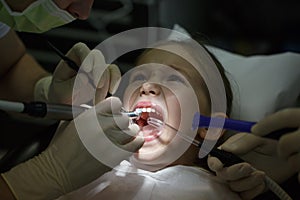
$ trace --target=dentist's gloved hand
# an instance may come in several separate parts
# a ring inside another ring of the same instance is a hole
[[[128,126],[129,122],[129,117],[120,114],[121,104],[120,100],[114,97],[104,100],[92,108],[86,111],[70,122],[64,122],[57,131],[53,140],[47,149],[40,155],[26,162],[15,167],[2,175],[17,199],[29,199],[33,200],[38,199],[53,199],[76,189],[94,180],[101,175],[115,166],[108,166],[103,161],[110,161],[109,164],[116,165],[121,161],[127,158],[140,148],[143,143],[143,139],[136,136],[138,129],[137,125]],[[91,154],[91,152],[101,156],[96,160]],[[117,115],[114,120],[111,114]],[[98,121],[103,126],[100,127]]]
[[[259,137],[252,134],[246,133],[239,133],[232,136],[225,141],[220,147],[222,150],[230,152],[240,157],[244,160],[252,165],[256,169],[264,171],[271,178],[275,181],[279,183],[283,182],[288,178],[295,174],[295,170],[292,169],[285,160],[279,157],[277,153],[278,141],[271,139]]]
[[[279,130],[283,128],[299,128],[295,131],[284,135],[279,139],[278,147],[277,148],[278,154],[281,158],[286,160],[294,170],[298,171],[298,180],[300,183],[300,142],[299,144],[300,138],[300,108],[289,108],[278,112],[271,115],[263,119],[256,124],[252,129],[253,134],[261,136],[267,135],[267,134],[276,130]]]
[[[79,98],[76,103],[80,104],[82,103],[86,103],[95,98],[96,103],[104,99],[109,91],[112,94],[116,90],[121,74],[117,66],[112,64],[108,66],[106,70],[103,72],[107,65],[105,61],[104,57],[100,51],[95,49],[91,51],[84,43],[77,43],[70,49],[66,55],[68,57],[76,63],[76,64],[82,68],[80,69],[88,73],[79,73],[76,78],[77,72],[70,68],[65,61],[61,60],[55,70],[53,76],[45,77],[38,81],[35,86],[34,96],[36,101],[45,101],[51,103],[57,103],[72,104],[72,91],[75,97]],[[91,77],[93,81],[89,82],[87,74]],[[76,89],[73,91],[75,79],[76,79]],[[96,95],[93,84],[97,86]],[[100,78],[100,73],[103,73],[101,79]]]
[[[233,180],[234,180],[232,189],[237,192],[241,192],[241,197],[247,199],[256,196],[266,189],[264,182],[264,172],[275,181],[279,183],[284,181],[295,173],[291,168],[286,161],[278,157],[277,152],[277,148],[278,142],[275,140],[263,138],[247,133],[238,133],[227,139],[220,147],[222,150],[230,152],[240,157],[247,162],[251,164],[251,166],[246,163],[242,163],[225,168],[223,168],[223,165],[213,157],[209,158],[208,163],[210,168],[217,173],[217,175],[226,180],[226,177],[231,186]],[[253,171],[253,167],[259,171]]]
[[[208,161],[208,165],[211,170],[215,172],[218,177],[228,182],[229,186],[233,191],[238,193],[242,199],[252,199],[264,191],[266,187],[264,180],[265,176],[264,172],[256,170],[249,164],[245,162],[233,165],[229,167],[223,167],[223,164],[218,158],[209,156]]]

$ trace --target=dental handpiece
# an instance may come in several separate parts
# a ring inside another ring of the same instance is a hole
[[[27,114],[30,116],[42,118],[52,119],[57,120],[71,120],[78,115],[87,109],[87,108],[79,106],[66,105],[62,104],[48,104],[44,102],[28,102],[30,103],[22,102],[14,102],[10,101],[0,100],[0,110],[11,112],[15,112]]]
[[[122,107],[121,112],[122,114],[126,114],[129,118],[134,119],[138,118],[142,113],[142,109],[137,109],[133,111],[128,111],[123,108]]]
[[[244,121],[226,118],[216,117],[210,117],[204,116],[197,112],[194,115],[192,126],[193,130],[194,130],[199,127],[207,128],[209,127],[216,128],[220,128],[228,130],[232,130],[234,131],[251,133],[251,129],[257,122]],[[282,135],[286,133],[295,131],[297,129],[293,128],[286,128],[278,130],[272,132],[265,136],[265,137],[275,139],[279,139]]]
[[[49,119],[58,120],[71,120],[78,115],[88,109],[92,107],[87,105],[78,106],[62,104],[48,104],[44,102],[28,102],[30,103],[22,102],[14,102],[10,101],[0,100],[0,110],[11,112],[15,112],[20,113],[27,114],[30,116]],[[126,114],[129,118],[133,119],[137,118],[141,115],[142,111],[139,109],[134,110],[136,111],[125,111],[123,108],[121,111],[122,114]]]

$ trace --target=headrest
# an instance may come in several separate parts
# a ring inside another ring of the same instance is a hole
[[[288,107],[292,107],[299,106],[300,88],[300,54],[296,53],[288,52],[270,55],[243,56],[214,47],[208,46],[209,51],[217,57],[217,58],[222,64],[227,72],[227,74],[232,86],[234,102],[233,103],[233,108],[231,117],[234,118],[243,120],[256,121],[278,110]]]

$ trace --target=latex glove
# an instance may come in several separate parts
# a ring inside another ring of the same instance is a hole
[[[300,183],[300,142],[299,144],[300,138],[300,108],[289,108],[278,112],[271,115],[263,119],[256,124],[252,129],[253,134],[257,135],[262,136],[266,135],[271,132],[277,130],[284,128],[299,128],[295,131],[284,135],[279,139],[278,149],[278,155],[282,158],[287,160],[290,165],[294,170],[298,171],[298,180]]]
[[[115,112],[121,110],[121,103],[119,99],[115,98],[109,98],[96,105],[95,107],[86,111],[80,115],[73,121],[63,123],[57,131],[53,140],[47,149],[40,155],[26,162],[15,167],[2,175],[17,199],[53,199],[76,189],[94,180],[114,166],[107,166],[96,159],[89,152],[90,148],[86,149],[78,135],[76,127],[84,126],[85,142],[93,145],[96,140],[102,146],[96,146],[99,154],[106,158],[102,159],[113,159],[112,163],[119,164],[119,162],[129,157],[134,152],[141,147],[143,143],[143,139],[135,136],[138,131],[137,125],[128,127],[129,119],[127,116]],[[111,138],[117,145],[128,151],[118,152],[114,151],[115,146],[108,139],[107,143],[107,137]],[[105,122],[105,126],[102,126],[102,131],[97,125],[91,124],[91,121]],[[118,125],[111,115],[111,113],[118,114],[117,119]],[[95,113],[98,115],[95,120]],[[111,106],[115,106],[112,110]]]
[[[77,43],[70,49],[66,55],[68,57],[76,63],[76,64],[82,68],[80,69],[88,73],[79,73],[76,79],[77,72],[70,68],[65,61],[61,60],[55,70],[52,76],[43,78],[36,83],[34,94],[35,100],[44,101],[51,103],[57,103],[72,104],[72,91],[76,97],[79,98],[76,103],[80,104],[83,103],[87,103],[95,98],[96,103],[106,98],[107,92],[114,93],[118,85],[121,74],[117,66],[115,65],[109,65],[107,69],[103,73],[99,82],[100,75],[106,66],[104,57],[100,51],[95,49],[91,51],[84,43]],[[75,78],[78,86],[75,91],[73,89]],[[91,77],[93,81],[89,82],[87,75]],[[93,84],[97,86],[96,95]]]
[[[252,199],[264,191],[266,187],[264,179],[265,179],[265,173],[261,171],[255,170],[250,164],[246,163],[241,163],[233,165],[229,167],[223,167],[223,163],[217,158],[208,156],[208,165],[211,170],[214,171],[219,178],[228,182],[229,186],[233,191],[238,193],[242,199]]]
[[[225,141],[220,147],[221,149],[226,151],[231,152],[236,155],[237,155],[247,162],[251,164],[256,169],[264,171],[267,175],[275,181],[281,183],[286,180],[294,174],[295,174],[295,170],[292,169],[285,160],[279,157],[277,153],[277,149],[278,141],[271,139],[259,137],[252,134],[246,133],[239,133],[232,136]]]

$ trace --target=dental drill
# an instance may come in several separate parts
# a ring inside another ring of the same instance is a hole
[[[0,100],[0,110],[6,111],[9,112],[14,112],[26,114],[30,116],[49,119],[58,120],[71,120],[78,115],[88,109],[92,107],[87,105],[78,106],[62,104],[50,104],[43,102],[32,102],[28,103],[22,102],[14,102],[10,101]],[[134,119],[138,117],[139,117],[142,112],[141,108],[134,111],[126,111],[122,108],[121,113],[122,114],[126,114],[129,118]]]
[[[2,100],[0,100],[0,110],[11,112],[14,112],[27,114],[31,116],[36,117],[51,119],[58,120],[69,120],[73,119],[73,113],[75,117],[87,109],[84,107],[68,105],[58,104],[49,104],[42,102],[32,102],[28,103],[24,102],[14,102]]]

